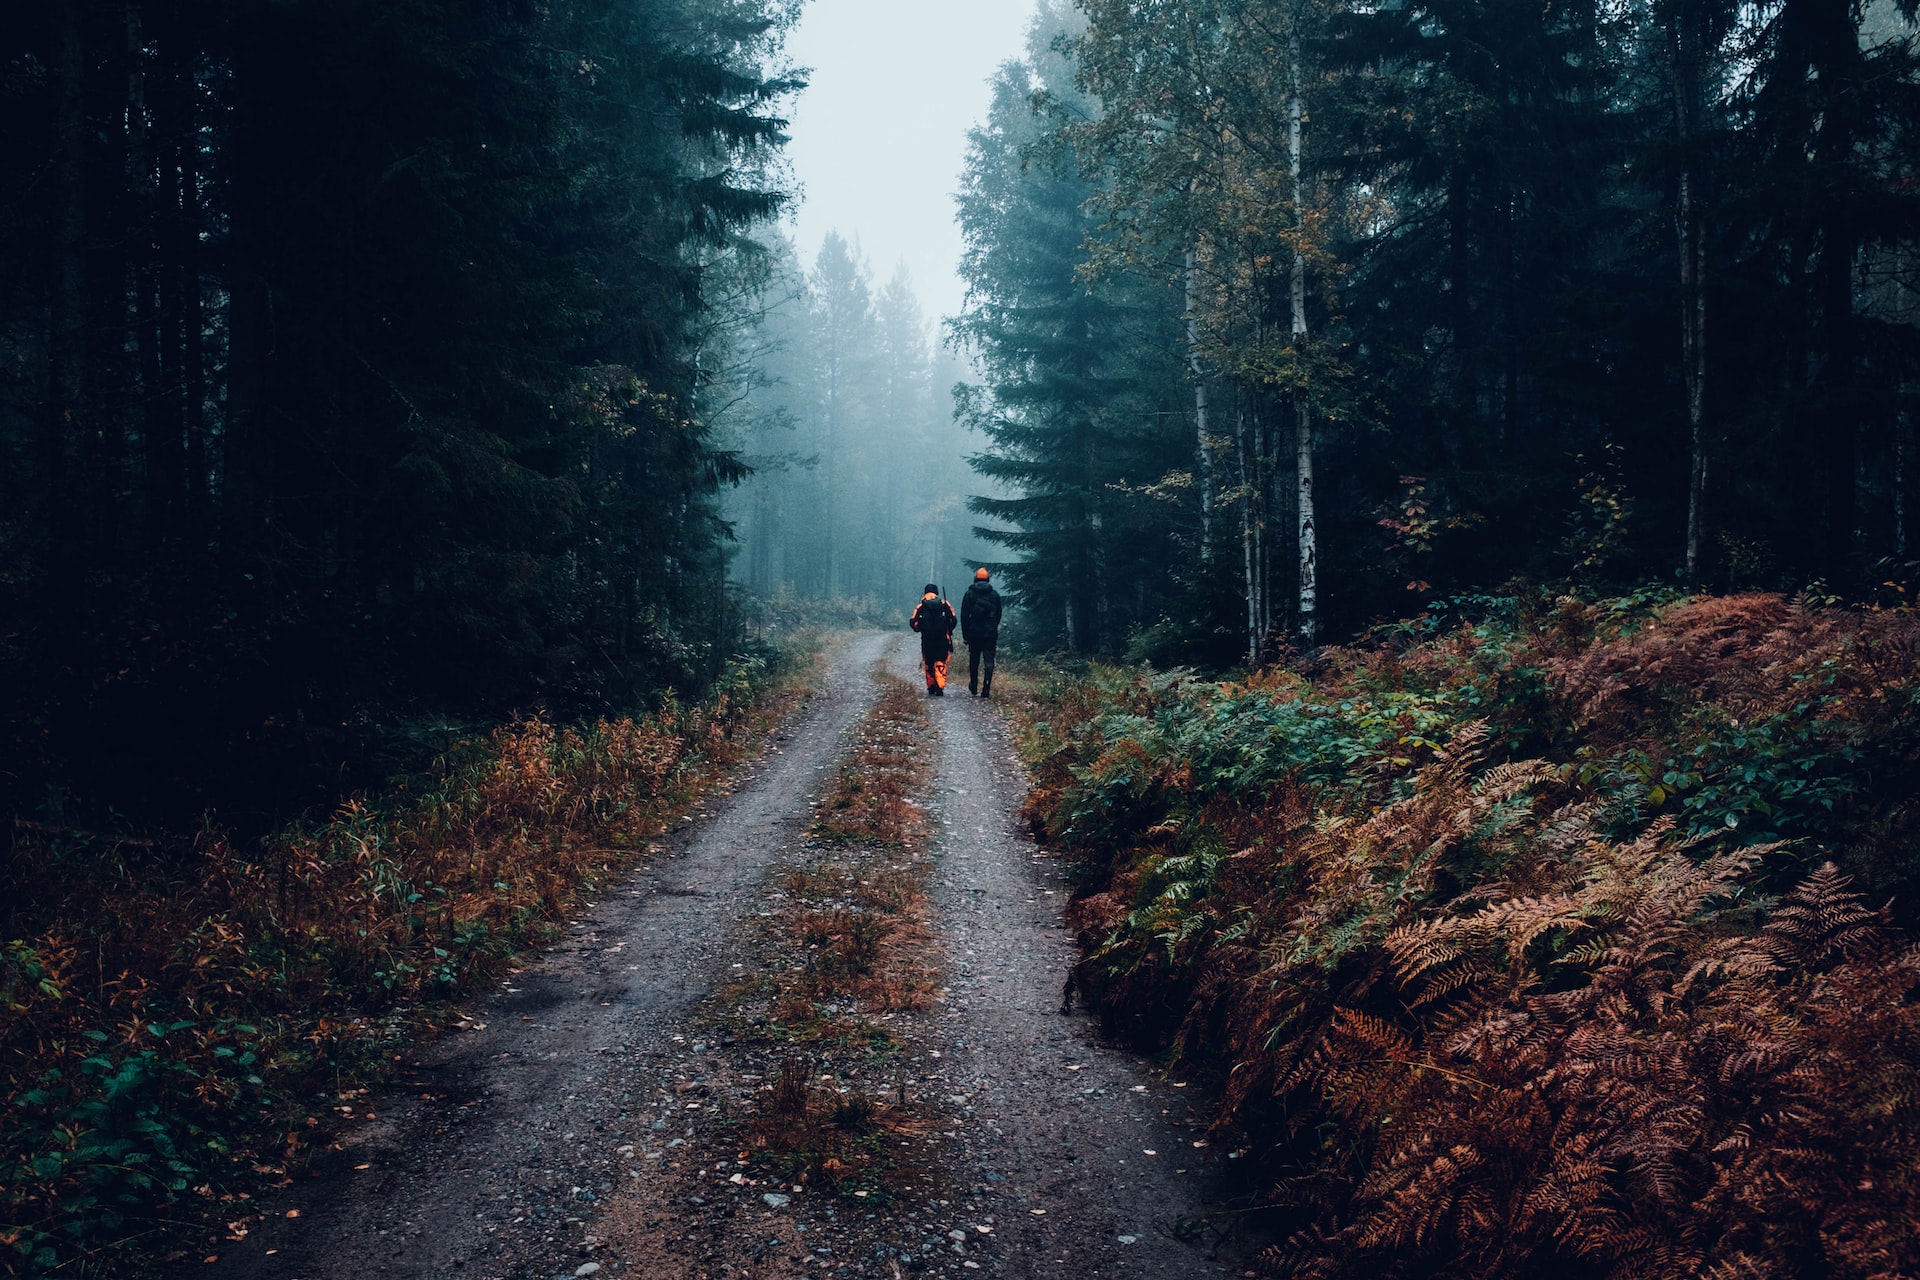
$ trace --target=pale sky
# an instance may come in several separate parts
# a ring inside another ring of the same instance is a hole
[[[964,161],[967,130],[984,116],[988,103],[987,81],[1001,62],[1020,55],[1034,0],[806,0],[802,18],[788,40],[788,53],[796,65],[811,69],[810,85],[794,105],[789,157],[804,197],[792,226],[803,262],[811,263],[829,229],[858,241],[879,287],[903,259],[930,321],[957,313],[964,293],[956,269],[962,247],[952,200]]]

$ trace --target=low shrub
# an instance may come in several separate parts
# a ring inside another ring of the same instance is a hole
[[[0,1099],[0,1273],[34,1274],[153,1250],[171,1224],[246,1198],[259,1177],[281,1175],[330,1138],[320,1098],[379,1075],[397,1037],[458,1019],[453,1002],[547,934],[585,885],[646,847],[775,721],[798,686],[763,661],[737,663],[703,706],[667,702],[651,715],[563,727],[532,717],[457,749],[437,774],[378,803],[352,798],[327,820],[291,827],[257,848],[241,848],[209,829],[186,848],[18,821],[0,884]]]
[[[1071,913],[1086,951],[1076,981],[1114,1032],[1219,1075],[1218,1135],[1250,1153],[1281,1244],[1260,1259],[1268,1274],[1294,1276],[1883,1276],[1920,1273],[1920,1092],[1920,950],[1912,942],[1920,623],[1910,611],[1853,611],[1751,595],[1746,598],[1502,601],[1443,624],[1421,619],[1298,670],[1222,684],[1170,673],[1101,668],[1034,686],[1026,708],[1035,820],[1085,875]]]

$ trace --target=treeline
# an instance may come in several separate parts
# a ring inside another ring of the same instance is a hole
[[[1911,554],[1917,339],[1916,49],[1913,4],[1664,0],[1629,6],[1438,0],[1356,7],[1322,0],[1217,0],[1173,6],[1130,0],[1045,0],[1025,59],[1003,69],[987,122],[975,133],[962,200],[971,302],[959,325],[985,372],[967,407],[995,443],[981,467],[1016,491],[974,503],[1015,559],[1009,578],[1056,639],[1078,650],[1231,662],[1258,659],[1463,590],[1519,578],[1591,588],[1661,577],[1691,586],[1856,589],[1899,575]]]
[[[769,266],[745,315],[752,321],[733,345],[734,366],[717,380],[727,389],[718,426],[751,473],[724,506],[737,540],[733,575],[760,599],[822,617],[903,620],[928,580],[957,595],[962,574],[987,551],[973,535],[964,495],[979,485],[964,459],[980,442],[953,422],[950,391],[962,376],[954,355],[938,344],[903,266],[878,288],[857,246],[830,232],[807,270],[789,241],[770,239]]]
[[[743,470],[710,433],[701,358],[721,324],[712,279],[741,280],[764,254],[746,236],[782,205],[767,164],[782,141],[781,6],[766,0],[494,0],[451,7],[414,0],[236,5],[200,0],[8,5],[0,25],[0,438],[0,714],[6,725],[0,792],[13,809],[44,803],[47,779],[140,815],[179,818],[247,793],[301,804],[321,794],[283,790],[363,748],[380,723],[436,722],[544,702],[567,713],[628,707],[669,686],[698,687],[720,670],[730,642],[717,492]]]

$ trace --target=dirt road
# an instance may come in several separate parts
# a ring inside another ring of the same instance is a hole
[[[305,1280],[465,1276],[520,1280],[583,1276],[999,1274],[1007,1277],[1214,1276],[1227,1270],[1190,1237],[1207,1204],[1211,1153],[1185,1092],[1131,1057],[1094,1046],[1087,1022],[1059,1014],[1060,984],[1072,949],[1059,917],[1068,888],[1012,825],[1023,787],[1019,766],[993,704],[958,694],[930,704],[938,740],[933,930],[946,984],[941,1005],[916,1019],[917,1089],[940,1091],[950,1127],[925,1143],[950,1196],[875,1207],[794,1193],[744,1199],[745,1210],[706,1208],[697,1229],[754,1238],[751,1261],[706,1264],[602,1236],[603,1211],[648,1194],[641,1161],[731,1145],[679,1091],[725,1067],[716,1057],[688,1075],[693,1053],[725,1054],[724,1045],[699,1042],[697,1010],[738,970],[746,923],[765,913],[770,877],[800,840],[851,728],[874,697],[873,663],[911,670],[912,638],[865,634],[840,643],[829,658],[820,694],[740,782],[654,861],[611,888],[507,988],[472,1006],[473,1029],[424,1047],[406,1088],[371,1104],[376,1115],[321,1172],[261,1204],[265,1219],[193,1276]],[[639,1207],[651,1232],[692,1240],[700,1197]]]
[[[1060,1015],[1063,979],[1076,950],[1060,919],[1071,884],[1014,824],[1026,783],[1004,723],[987,702],[964,697],[941,708],[940,855],[932,886],[948,955],[949,1002],[941,1026],[956,1066],[951,1084],[978,1118],[966,1146],[982,1176],[999,1175],[1014,1192],[996,1235],[1008,1276],[1173,1276],[1224,1275],[1187,1236],[1201,1236],[1214,1182],[1199,1103],[1183,1086],[1148,1073],[1145,1063],[1094,1044],[1086,1020]]]

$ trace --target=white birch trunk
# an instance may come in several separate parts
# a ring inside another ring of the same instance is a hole
[[[1211,452],[1208,441],[1209,421],[1208,389],[1200,354],[1198,309],[1199,269],[1197,248],[1188,248],[1185,262],[1185,315],[1189,370],[1194,383],[1194,401],[1203,559],[1210,558],[1213,548],[1214,479]]]

